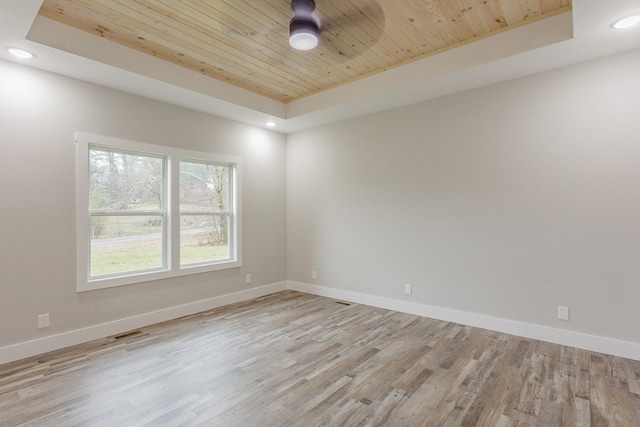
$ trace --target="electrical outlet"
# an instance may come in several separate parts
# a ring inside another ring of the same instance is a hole
[[[251,282],[251,274],[246,274],[245,280],[246,284],[250,284]]]
[[[316,271],[312,271],[311,274],[313,280],[316,280],[317,278],[317,273]]]
[[[412,285],[410,284],[405,284],[404,287],[404,293],[408,295],[411,295],[412,293]]]
[[[568,321],[569,319],[569,307],[563,306],[558,306],[558,319]]]
[[[42,314],[38,316],[38,328],[45,328],[49,327],[50,323],[49,315],[48,313],[46,314]]]

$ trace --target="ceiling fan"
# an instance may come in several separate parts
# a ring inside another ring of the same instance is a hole
[[[326,32],[323,41],[330,44],[335,42],[336,34],[328,28],[323,28],[339,25],[345,28],[353,29],[353,26],[358,25],[362,22],[368,22],[366,34],[362,34],[361,43],[364,44],[368,41],[375,41],[382,33],[384,26],[384,13],[377,0],[348,1],[344,0],[338,0],[339,8],[331,7],[331,2],[326,2],[325,8],[318,16],[314,13],[317,3],[313,0],[291,0],[291,8],[294,14],[289,23],[289,44],[296,50],[309,50],[314,48],[318,45],[321,33]],[[322,25],[319,16],[321,15],[326,22]],[[333,42],[327,35],[333,33]],[[353,44],[350,48],[356,48]]]
[[[289,43],[294,49],[301,50],[309,50],[317,47],[320,28],[319,22],[313,15],[316,6],[314,0],[292,0],[291,7],[294,13],[289,26],[290,32]]]

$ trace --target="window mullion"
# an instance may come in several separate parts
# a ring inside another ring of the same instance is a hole
[[[167,213],[168,219],[167,223],[169,230],[166,232],[168,237],[167,242],[169,249],[169,266],[171,271],[178,271],[180,267],[180,223],[179,200],[179,179],[180,173],[179,169],[180,163],[178,158],[173,156],[167,156],[168,181],[167,188],[168,189],[167,202]]]
[[[155,216],[153,215],[161,216],[164,214],[164,210],[141,211],[132,211],[134,210],[124,211],[123,210],[115,211],[89,210],[89,214],[92,216]]]
[[[184,211],[180,211],[180,214],[185,216],[190,215],[200,216],[211,215],[225,215],[229,216],[233,213],[230,211],[186,211],[182,210]]]

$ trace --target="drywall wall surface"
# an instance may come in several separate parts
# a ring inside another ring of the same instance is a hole
[[[425,304],[640,343],[640,204],[640,52],[636,51],[433,100],[428,102],[289,135],[287,145],[288,280]],[[557,320],[557,305],[570,307],[570,321]],[[412,284],[412,295],[404,295],[404,284]]]
[[[0,62],[0,272],[0,347],[100,324],[286,280],[285,232],[286,228],[286,154],[285,137],[280,134],[149,100],[11,63]],[[76,293],[75,201],[76,153],[74,135],[77,131],[239,157],[242,161],[243,267],[234,269],[82,293]],[[37,315],[49,312],[51,327],[38,330]],[[252,285],[245,285],[245,274],[252,274]]]

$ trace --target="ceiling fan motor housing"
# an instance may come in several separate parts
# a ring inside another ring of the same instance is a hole
[[[319,26],[317,22],[313,19],[304,20],[302,19],[296,19],[294,16],[290,22],[290,34],[294,34],[301,30],[306,30],[310,28],[313,29],[316,34],[319,32]]]

